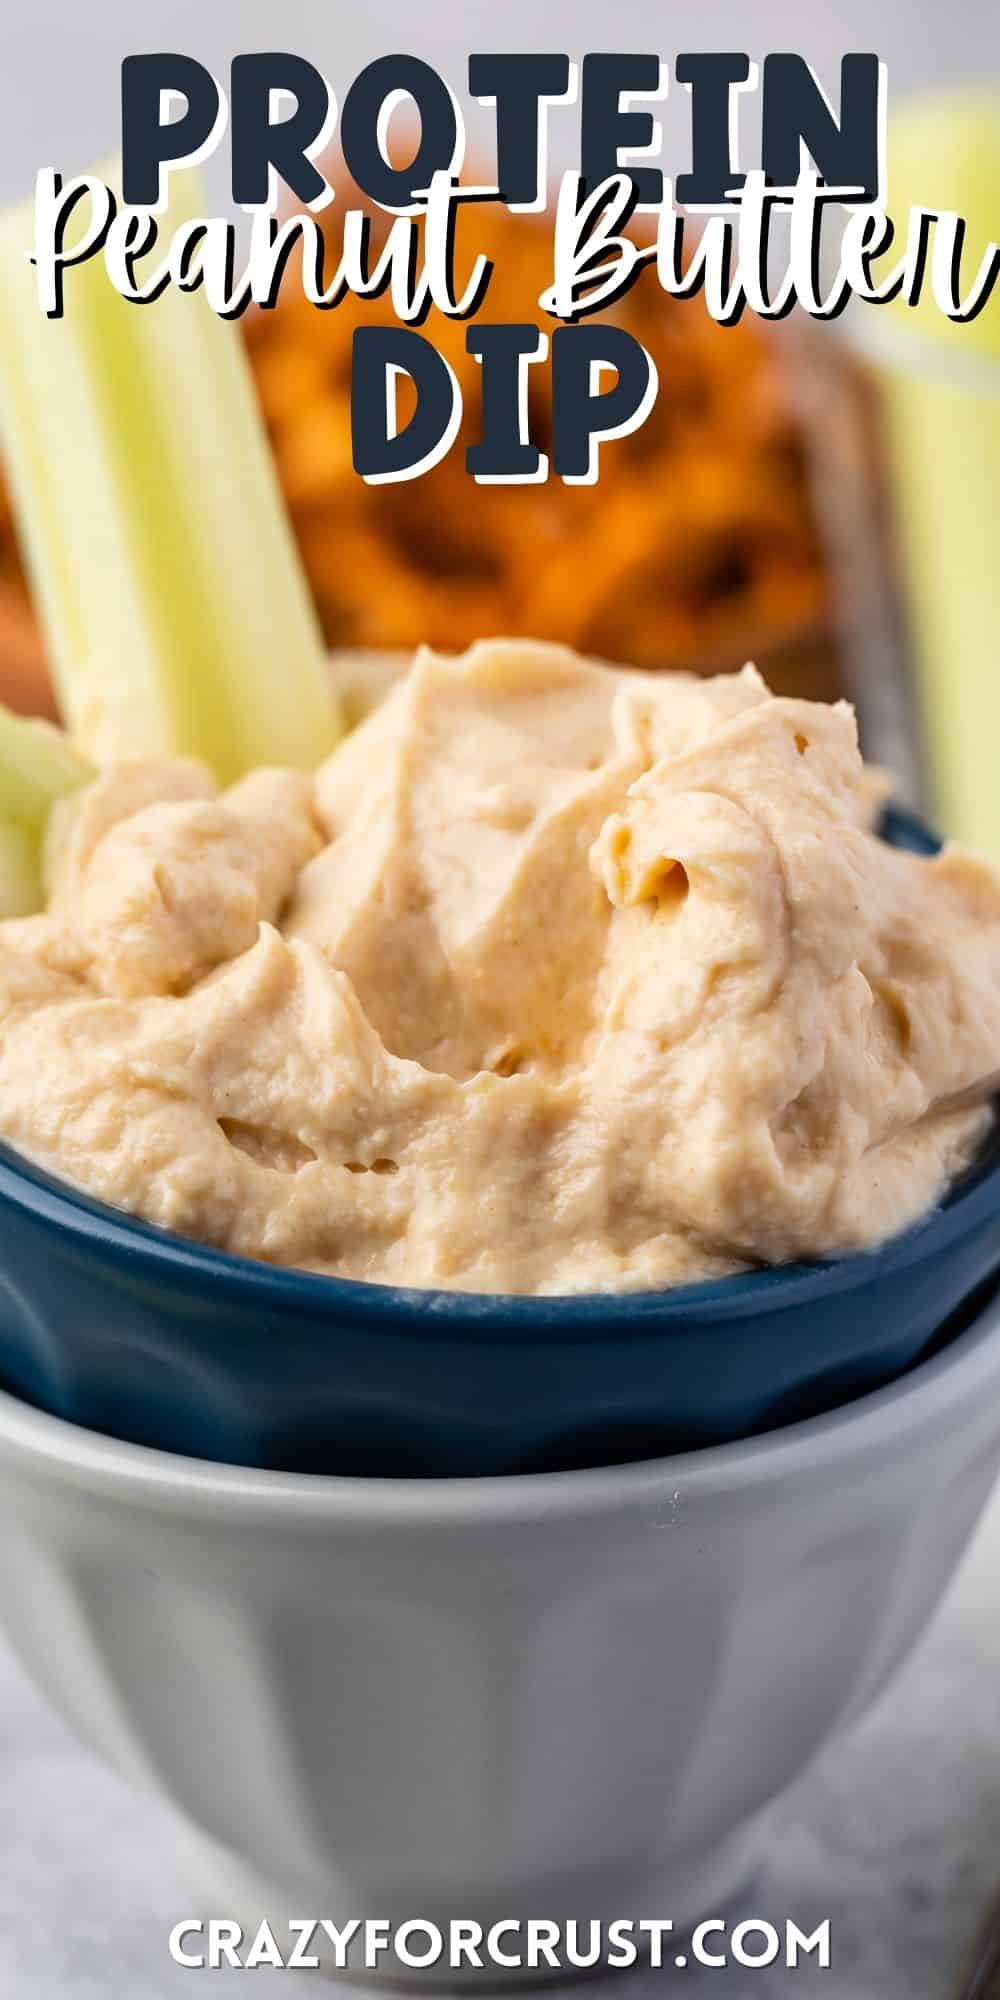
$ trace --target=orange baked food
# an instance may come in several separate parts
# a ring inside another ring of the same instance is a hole
[[[480,367],[465,351],[465,325],[432,311],[423,330],[446,356],[461,385],[465,412],[459,441],[445,460],[418,482],[365,487],[352,470],[349,403],[351,342],[355,325],[393,319],[389,302],[348,300],[331,312],[316,311],[303,297],[292,272],[278,308],[247,323],[250,352],[283,483],[328,640],[340,646],[405,647],[420,639],[455,650],[493,632],[559,639],[587,652],[653,668],[693,665],[710,672],[759,654],[778,683],[829,695],[830,664],[819,665],[828,624],[828,581],[811,495],[801,421],[795,405],[787,345],[750,319],[731,329],[711,322],[702,301],[669,299],[647,273],[609,316],[629,328],[654,356],[661,384],[657,405],[640,431],[603,449],[598,485],[476,486],[465,471],[463,447],[478,435]],[[536,301],[550,280],[551,230],[546,220],[479,204],[459,210],[456,238],[459,274],[481,250],[495,265],[480,317],[492,321],[529,320],[550,328]],[[542,367],[529,371],[531,437],[544,452],[549,441],[548,374]]]

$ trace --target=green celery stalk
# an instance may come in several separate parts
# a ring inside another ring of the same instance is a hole
[[[114,290],[101,257],[66,271],[64,318],[47,321],[37,305],[35,273],[24,254],[34,239],[30,206],[0,217],[0,258],[4,271],[4,309],[0,319],[0,420],[19,527],[67,726],[96,762],[129,755],[186,754],[202,757],[226,783],[262,762],[312,768],[336,744],[341,724],[316,616],[290,529],[238,331],[213,313],[202,293],[180,294],[172,286],[152,305],[127,304]],[[160,221],[157,262],[177,224],[207,212],[196,175],[172,175],[170,208]]]
[[[75,791],[94,776],[93,768],[61,731],[42,721],[20,717],[0,706],[0,919],[34,913],[42,904],[42,847],[49,814],[56,801]]]
[[[81,786],[94,775],[93,767],[62,730],[40,719],[19,716],[0,705],[0,815],[41,827],[55,801]]]
[[[0,920],[28,916],[37,912],[43,900],[41,879],[40,840],[26,827],[14,821],[0,818]]]

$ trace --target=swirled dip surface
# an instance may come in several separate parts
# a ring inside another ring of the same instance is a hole
[[[991,1114],[945,1101],[1000,1067],[1000,879],[983,863],[955,848],[930,861],[890,849],[869,830],[877,789],[860,762],[852,710],[773,698],[754,671],[708,681],[607,670],[553,647],[491,642],[452,662],[426,655],[312,780],[261,770],[221,795],[204,769],[183,761],[108,768],[53,828],[47,913],[0,926],[0,1135],[49,1169],[158,1224],[248,1256],[371,1280],[527,1293],[662,1286],[767,1262],[872,1246],[926,1211],[975,1150]]]

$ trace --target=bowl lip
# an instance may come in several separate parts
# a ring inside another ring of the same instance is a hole
[[[130,1282],[194,1282],[211,1290],[213,1305],[247,1309],[256,1316],[335,1317],[351,1325],[381,1326],[396,1335],[426,1336],[430,1319],[435,1338],[492,1341],[498,1335],[549,1342],[660,1335],[674,1328],[740,1320],[827,1300],[895,1274],[943,1249],[992,1213],[1000,1214],[1000,1121],[979,1156],[934,1207],[885,1243],[840,1257],[751,1268],[718,1278],[662,1289],[530,1295],[397,1286],[280,1266],[214,1248],[160,1227],[103,1202],[0,1142],[0,1211],[14,1209],[57,1228],[80,1249],[121,1255]],[[892,803],[883,810],[881,828],[891,843],[929,857],[941,847],[938,837],[908,809]]]
[[[630,1338],[664,1332],[670,1325],[750,1318],[818,1302],[882,1280],[932,1256],[1000,1210],[1000,1126],[990,1133],[986,1152],[966,1170],[941,1203],[882,1245],[836,1259],[788,1263],[666,1289],[551,1295],[529,1295],[399,1287],[276,1266],[203,1245],[115,1209],[45,1171],[0,1142],[0,1210],[12,1207],[54,1226],[80,1246],[123,1256],[131,1278],[193,1280],[210,1290],[214,1304],[242,1305],[257,1315],[284,1312],[388,1324],[393,1333],[426,1334],[430,1318],[435,1336],[491,1339],[500,1331],[548,1340],[627,1333]]]
[[[0,1143],[0,1213],[12,1208],[55,1227],[79,1250],[119,1256],[131,1282],[193,1282],[206,1291],[215,1307],[241,1308],[257,1317],[329,1318],[405,1336],[491,1341],[500,1335],[545,1342],[662,1335],[674,1328],[705,1327],[823,1303],[848,1292],[880,1283],[934,1257],[1000,1211],[1000,1123],[989,1134],[985,1152],[975,1160],[938,1205],[882,1245],[836,1259],[758,1268],[675,1288],[554,1295],[529,1295],[399,1287],[272,1265],[205,1246],[117,1210],[53,1176]]]
[[[185,1457],[85,1429],[0,1391],[0,1462],[35,1484],[57,1485],[154,1515],[179,1515],[205,1522],[266,1523],[400,1535],[434,1529],[501,1528],[650,1513],[660,1526],[686,1505],[749,1498],[761,1487],[781,1488],[792,1498],[796,1481],[841,1478],[848,1463],[856,1474],[873,1465],[879,1476],[924,1433],[941,1433],[970,1418],[988,1434],[1000,1427],[1000,1288],[959,1336],[899,1379],[826,1413],[761,1435],[666,1457],[615,1466],[522,1474],[404,1479],[284,1472]]]

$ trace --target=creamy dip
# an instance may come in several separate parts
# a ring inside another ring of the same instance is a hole
[[[404,679],[315,776],[262,769],[224,793],[191,761],[128,762],[107,769],[51,827],[46,913],[0,925],[0,1136],[55,1173],[157,1224],[249,1257],[367,1280],[530,1294],[655,1287],[879,1243],[933,1205],[982,1140],[991,1113],[942,1102],[1000,1068],[1000,876],[955,847],[930,860],[891,849],[870,831],[880,788],[861,764],[852,710],[772,697],[754,669],[711,680],[610,670],[551,646],[493,642],[452,661],[421,653]]]

